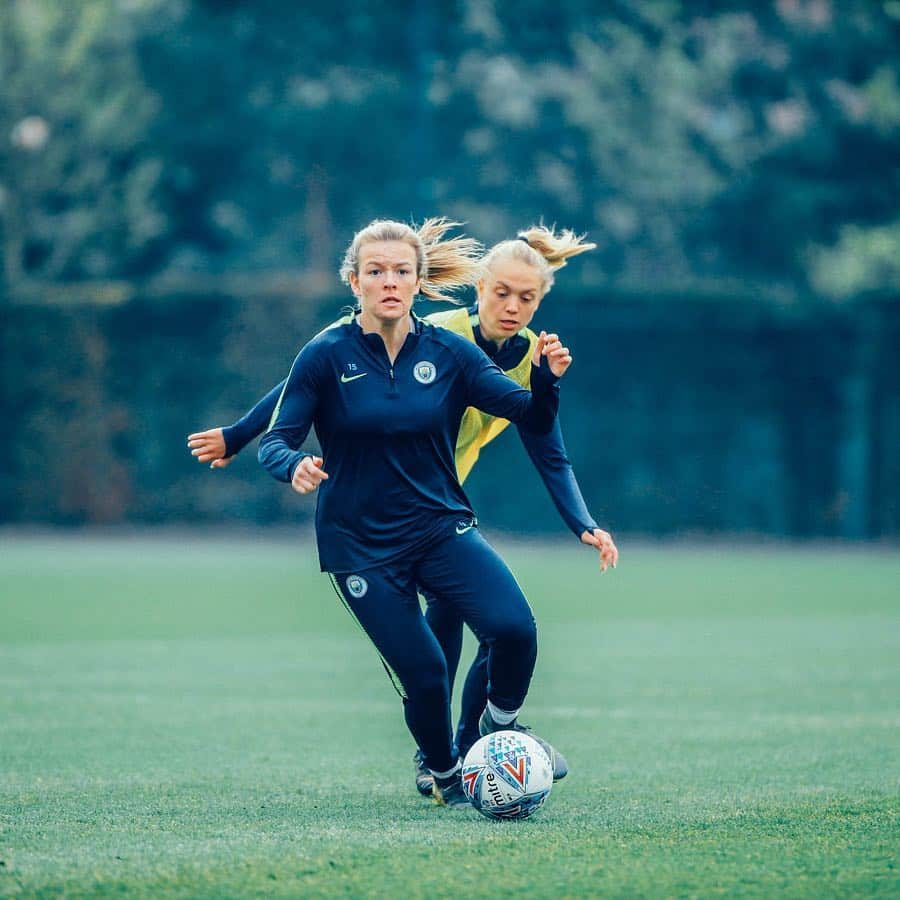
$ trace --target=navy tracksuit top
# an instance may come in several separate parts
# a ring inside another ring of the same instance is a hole
[[[357,572],[398,559],[432,540],[448,517],[471,519],[474,511],[457,479],[454,454],[461,417],[470,405],[546,434],[553,426],[558,406],[558,386],[544,359],[533,371],[530,392],[509,379],[476,345],[451,332],[413,317],[413,328],[392,365],[380,334],[365,334],[354,319],[344,320],[318,334],[297,355],[268,428],[259,445],[259,461],[275,478],[289,483],[300,460],[309,454],[298,449],[314,425],[323,453],[323,468],[330,476],[318,488],[316,531],[321,569],[333,572]]]

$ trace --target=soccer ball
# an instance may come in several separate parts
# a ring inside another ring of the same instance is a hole
[[[501,730],[480,738],[468,752],[463,763],[462,780],[465,793],[476,809],[486,817],[494,819],[518,819],[527,818],[543,805],[553,786],[553,771],[551,762],[544,748],[530,735],[515,730]]]

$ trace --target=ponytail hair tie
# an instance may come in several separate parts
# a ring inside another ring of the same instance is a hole
[[[527,263],[540,269],[542,283],[541,296],[545,295],[554,283],[554,271],[564,266],[569,258],[596,248],[596,244],[585,241],[585,237],[566,228],[557,233],[554,227],[538,224],[518,231],[514,239],[506,239],[495,245],[490,249],[484,258],[483,265],[488,269],[497,258],[515,259]],[[520,240],[526,244],[530,252],[516,250]]]

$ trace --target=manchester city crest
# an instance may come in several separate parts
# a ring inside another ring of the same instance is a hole
[[[421,384],[429,384],[435,380],[436,374],[436,369],[433,363],[429,361],[421,361],[416,363],[413,369],[414,378]]]
[[[349,575],[346,580],[346,585],[349,592],[354,598],[360,598],[364,596],[368,589],[368,583],[364,577],[356,575]]]

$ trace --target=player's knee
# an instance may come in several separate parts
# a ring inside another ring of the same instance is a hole
[[[533,617],[530,612],[526,615],[514,616],[503,621],[498,628],[496,640],[508,646],[513,646],[522,651],[536,647],[537,639],[536,625]]]

